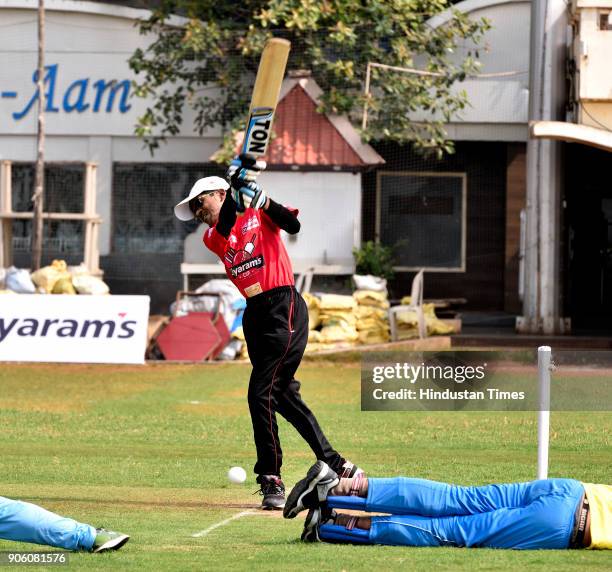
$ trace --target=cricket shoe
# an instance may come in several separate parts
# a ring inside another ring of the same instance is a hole
[[[359,474],[365,474],[363,470],[353,463],[345,459],[341,467],[337,470],[338,478],[351,478]]]
[[[340,482],[337,473],[330,468],[325,462],[319,460],[310,468],[305,478],[301,480],[295,485],[290,494],[285,505],[283,516],[286,518],[293,518],[300,512],[308,508],[317,508],[321,502],[326,500],[330,490]]]
[[[306,517],[303,531],[300,539],[305,542],[320,542],[319,527],[329,522],[334,523],[337,514],[336,511],[324,504],[319,507],[313,508],[310,509]]]
[[[273,475],[259,475],[256,480],[260,485],[260,490],[258,492],[264,496],[261,506],[262,510],[281,510],[285,505],[285,487],[280,477]]]
[[[127,543],[130,537],[128,535],[102,528],[96,528],[96,536],[91,551],[95,553],[99,553],[111,550],[117,550]]]

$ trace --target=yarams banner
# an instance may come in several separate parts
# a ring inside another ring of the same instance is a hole
[[[7,294],[0,296],[0,361],[54,362],[101,363],[125,363],[140,364],[144,363],[147,338],[147,330],[150,300],[148,296],[80,296]]]

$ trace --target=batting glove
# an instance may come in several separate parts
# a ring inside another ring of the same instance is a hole
[[[263,160],[257,161],[252,155],[246,154],[241,154],[232,160],[227,172],[227,178],[233,188],[239,189],[247,183],[254,182],[261,171],[265,169],[267,165]]]
[[[249,208],[251,200],[250,198],[242,193],[238,190],[232,187],[231,192],[232,199],[233,199],[237,206],[237,212],[244,213],[247,208]]]
[[[242,187],[238,191],[241,196],[242,194],[242,201],[246,206],[248,208],[260,209],[264,207],[267,200],[267,196],[264,190],[257,183],[251,182]]]

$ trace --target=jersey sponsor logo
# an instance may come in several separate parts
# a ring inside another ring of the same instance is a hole
[[[241,231],[243,235],[247,233],[248,231],[258,227],[260,226],[259,222],[256,216],[252,216],[247,220],[246,224],[242,226]]]
[[[257,256],[249,259],[236,265],[231,267],[230,269],[232,277],[236,278],[241,277],[241,274],[245,276],[253,270],[259,269],[265,265],[264,257],[261,255]]]

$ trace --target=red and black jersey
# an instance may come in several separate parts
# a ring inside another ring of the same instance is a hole
[[[238,216],[227,238],[217,230],[216,225],[207,229],[203,237],[204,244],[220,258],[225,266],[227,276],[247,299],[277,287],[294,285],[294,275],[289,257],[280,236],[280,229],[264,210],[248,208],[242,216]],[[296,217],[299,211],[288,209]]]

